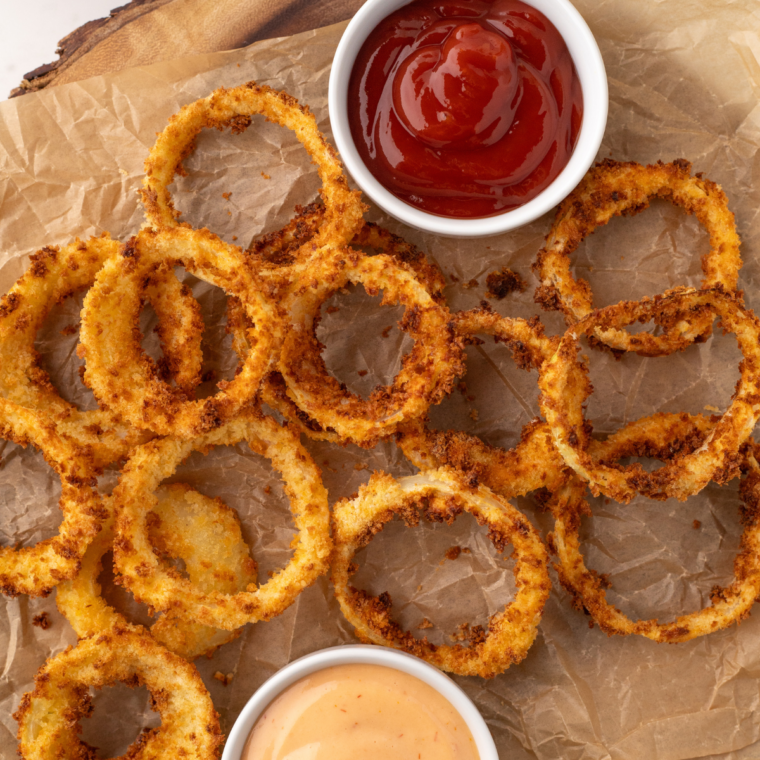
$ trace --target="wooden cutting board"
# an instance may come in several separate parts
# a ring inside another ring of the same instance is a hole
[[[350,18],[365,0],[133,0],[129,4],[115,9],[108,18],[91,21],[70,34],[59,42],[59,60],[39,67],[26,75],[21,85],[12,92],[11,97],[135,66],[144,65],[187,55],[216,52],[244,47],[258,40],[290,35],[325,26]]]

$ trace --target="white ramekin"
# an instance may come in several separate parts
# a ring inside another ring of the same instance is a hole
[[[593,35],[582,17],[568,0],[522,0],[546,16],[558,30],[566,42],[581,82],[584,112],[581,129],[576,146],[568,164],[554,181],[534,199],[520,207],[491,217],[475,219],[457,219],[433,215],[413,207],[392,194],[375,179],[361,159],[353,141],[348,121],[347,106],[348,83],[355,59],[364,41],[381,20],[411,0],[367,0],[348,25],[336,50],[330,75],[328,103],[332,129],[336,145],[347,170],[364,193],[388,214],[412,227],[443,236],[469,238],[497,235],[530,223],[560,203],[576,186],[594,161],[604,134],[608,109],[608,89],[604,63]]]
[[[241,712],[231,730],[221,760],[240,760],[248,736],[260,714],[282,691],[297,681],[313,673],[332,666],[350,664],[366,664],[383,666],[404,672],[419,679],[433,688],[446,698],[464,719],[473,736],[481,760],[498,760],[498,753],[486,723],[470,699],[458,685],[445,674],[416,657],[386,647],[359,645],[347,645],[320,650],[294,661],[273,675],[250,699]]]

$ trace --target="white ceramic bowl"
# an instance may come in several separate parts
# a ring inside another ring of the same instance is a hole
[[[358,645],[349,645],[320,650],[290,663],[272,676],[251,698],[242,710],[229,735],[221,760],[240,760],[247,739],[258,717],[281,692],[300,679],[325,668],[348,664],[366,664],[383,666],[404,672],[417,678],[433,688],[446,698],[464,719],[473,736],[481,760],[499,760],[496,748],[487,725],[470,699],[454,681],[438,670],[416,657],[386,647]]]
[[[605,130],[608,107],[608,91],[605,67],[595,39],[584,20],[569,0],[522,0],[543,13],[556,27],[566,42],[581,82],[584,113],[578,141],[569,162],[557,178],[548,187],[532,200],[520,207],[494,216],[476,219],[456,219],[429,214],[406,203],[392,194],[375,179],[361,159],[353,141],[348,121],[347,106],[348,83],[357,54],[367,37],[383,18],[406,4],[410,0],[367,0],[350,22],[343,35],[334,56],[329,84],[329,112],[335,142],[347,170],[365,194],[389,215],[417,229],[449,237],[473,238],[496,235],[529,223],[559,204],[576,186],[594,161]]]

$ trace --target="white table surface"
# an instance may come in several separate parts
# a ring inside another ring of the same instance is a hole
[[[12,89],[18,86],[26,73],[40,66],[57,60],[56,49],[60,40],[88,21],[108,16],[112,8],[127,4],[128,0],[0,0],[0,100],[7,99]]]

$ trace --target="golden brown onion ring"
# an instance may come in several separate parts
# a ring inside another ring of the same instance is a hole
[[[581,517],[592,514],[585,498],[586,484],[575,476],[548,498],[548,505],[555,517],[555,530],[549,537],[549,542],[560,562],[555,565],[561,582],[572,596],[574,607],[586,610],[603,631],[610,635],[638,634],[659,642],[672,643],[686,641],[726,627],[746,617],[760,592],[760,468],[756,459],[760,452],[756,444],[750,443],[743,454],[741,468],[745,475],[740,488],[744,529],[739,550],[734,563],[735,580],[726,588],[715,587],[711,595],[712,605],[699,611],[684,615],[669,623],[660,623],[655,619],[633,621],[606,600],[606,582],[597,572],[587,569],[580,545]],[[599,461],[610,462],[629,456],[668,458],[683,448],[688,451],[698,448],[715,426],[715,421],[685,414],[659,414],[630,424],[603,442],[595,441],[593,445],[594,455]]]
[[[171,610],[186,619],[231,631],[249,622],[268,620],[284,611],[302,591],[327,571],[332,544],[329,531],[329,512],[326,493],[319,470],[294,432],[258,412],[251,410],[243,412],[223,426],[189,441],[169,438],[153,441],[138,448],[123,469],[121,479],[113,494],[116,517],[115,565],[124,583],[138,600],[160,611]],[[152,549],[147,518],[157,501],[155,491],[193,451],[207,451],[218,445],[232,445],[245,440],[253,451],[269,459],[284,480],[297,532],[293,542],[294,554],[288,566],[277,573],[265,584],[237,593],[204,590],[161,562]]]
[[[392,385],[377,387],[366,401],[352,393],[328,373],[321,355],[324,346],[316,339],[315,330],[320,304],[333,293],[329,291],[304,311],[302,319],[285,337],[278,369],[287,383],[289,398],[324,430],[333,429],[342,439],[364,447],[372,447],[380,438],[394,433],[400,423],[425,413],[431,404],[439,403],[450,390],[457,376],[462,372],[464,359],[463,342],[454,332],[451,315],[446,306],[435,302],[423,283],[410,271],[385,254],[368,256],[347,248],[344,273],[348,282],[362,285],[371,296],[383,291],[382,305],[402,304],[406,310],[398,326],[416,340],[413,349],[402,361],[402,368]]]
[[[204,591],[235,593],[256,582],[256,565],[242,536],[237,514],[218,499],[211,499],[181,483],[161,487],[157,492],[158,503],[149,515],[151,544],[160,556],[183,560],[190,581]],[[57,589],[56,602],[59,610],[73,627],[78,637],[83,638],[116,627],[128,627],[130,622],[103,599],[98,578],[102,570],[102,557],[113,548],[113,527],[110,518],[82,558],[82,567],[76,577],[59,585]],[[185,620],[171,610],[162,615],[150,628],[151,635],[170,651],[188,660],[211,655],[217,648],[239,637],[240,630],[226,631]],[[110,496],[103,500],[110,506]]]
[[[742,262],[739,251],[740,241],[736,231],[734,216],[728,209],[727,198],[719,185],[698,175],[690,176],[691,165],[684,160],[645,166],[632,162],[619,162],[606,159],[590,170],[575,190],[561,204],[543,249],[539,252],[534,269],[541,283],[535,294],[535,301],[545,309],[562,311],[569,327],[588,316],[594,309],[592,293],[588,281],[573,279],[570,268],[570,258],[583,239],[614,216],[635,214],[647,208],[652,197],[665,198],[697,217],[710,234],[711,251],[702,259],[703,280],[701,288],[721,288],[735,292]],[[692,342],[706,339],[712,331],[711,314],[703,313],[698,320],[690,318],[676,325],[674,331],[661,335],[646,333],[631,334],[618,328],[595,328],[594,336],[608,346],[618,351],[632,351],[647,356],[667,355]]]
[[[332,563],[332,577],[338,602],[345,617],[354,627],[359,638],[364,642],[385,645],[413,654],[444,670],[461,675],[473,675],[490,678],[523,659],[535,639],[542,612],[551,588],[544,545],[530,522],[506,500],[483,486],[473,487],[454,469],[446,467],[397,480],[384,473],[374,473],[366,486],[362,486],[356,499],[339,501],[333,511],[333,530],[335,545]],[[499,553],[511,542],[514,548],[516,591],[515,599],[501,611],[491,617],[483,636],[477,636],[470,646],[452,645],[438,646],[405,632],[390,616],[391,602],[387,594],[374,597],[349,585],[350,577],[356,569],[352,558],[395,516],[403,518],[408,525],[418,525],[420,513],[428,520],[450,524],[464,510],[473,515],[479,523],[488,525],[489,537]]]
[[[328,277],[344,246],[349,242],[361,225],[364,208],[358,191],[349,190],[338,156],[320,132],[313,114],[289,94],[250,82],[231,89],[220,88],[207,97],[188,104],[170,118],[168,126],[160,133],[145,163],[145,176],[142,196],[148,224],[156,229],[177,227],[177,215],[168,188],[177,173],[183,173],[182,160],[194,150],[197,136],[204,128],[229,129],[236,134],[250,127],[253,115],[261,114],[271,121],[292,130],[317,166],[322,186],[321,193],[325,206],[324,219],[313,238],[294,253],[293,259],[284,272],[281,266],[268,266],[264,261],[258,271],[281,296],[292,287],[292,297],[312,287],[312,282]],[[218,248],[235,248],[216,238]]]
[[[40,358],[34,346],[35,337],[53,306],[75,293],[91,286],[104,263],[117,254],[119,244],[106,235],[86,241],[76,240],[63,248],[45,247],[31,257],[30,267],[0,302],[0,395],[22,406],[42,412],[56,423],[58,430],[91,447],[97,465],[104,465],[121,458],[135,445],[146,440],[145,433],[121,422],[113,411],[106,409],[83,411],[60,397],[40,363]],[[161,272],[145,288],[145,296],[156,312],[159,322],[157,329],[162,345],[166,370],[181,391],[189,394],[200,382],[202,360],[201,343],[203,324],[199,306],[186,286],[182,285],[171,272]]]
[[[760,323],[754,313],[743,308],[736,296],[717,290],[676,289],[663,296],[636,302],[624,302],[596,311],[566,332],[555,355],[543,365],[539,379],[541,409],[552,429],[553,441],[568,466],[589,483],[593,494],[602,493],[619,501],[629,502],[637,492],[659,501],[671,497],[682,501],[701,490],[711,479],[723,484],[738,474],[739,448],[749,437],[760,415]],[[671,459],[657,471],[648,474],[638,463],[626,465],[608,465],[595,461],[589,446],[590,438],[582,406],[591,393],[586,364],[578,361],[579,337],[593,333],[596,328],[621,328],[639,321],[653,321],[675,331],[687,314],[719,316],[724,330],[734,334],[744,359],[740,366],[741,376],[729,408],[698,450]]]
[[[18,722],[19,753],[24,760],[58,760],[65,758],[91,758],[94,751],[79,738],[80,719],[86,717],[93,708],[89,690],[122,681],[131,687],[144,683],[153,698],[153,705],[163,719],[161,726],[143,733],[123,757],[157,760],[180,757],[189,760],[216,760],[217,751],[223,740],[216,711],[195,666],[163,648],[143,629],[134,627],[127,629],[117,628],[85,639],[48,660],[36,674],[34,690],[24,694],[14,717]]]
[[[428,259],[417,247],[402,238],[375,224],[366,222],[351,243],[366,248],[391,256],[395,262],[411,270],[425,285],[434,301],[445,304],[443,293],[445,280],[439,267]],[[315,203],[303,208],[297,208],[297,214],[283,229],[254,241],[248,251],[253,256],[278,265],[290,263],[296,250],[310,239],[324,216],[324,207]],[[323,440],[340,443],[344,442],[340,435],[330,428],[324,428],[304,411],[288,396],[284,379],[279,372],[273,372],[263,381],[260,393],[261,400],[312,439]],[[251,326],[238,299],[229,297],[227,307],[227,332],[232,334],[232,345],[242,363],[251,348],[246,334]],[[315,308],[320,308],[317,300]]]
[[[193,231],[181,226],[158,233],[144,229],[124,247],[117,257],[108,260],[98,274],[95,283],[85,298],[80,333],[80,352],[86,362],[84,379],[99,401],[116,411],[138,428],[150,430],[158,434],[191,438],[217,427],[254,399],[262,379],[276,357],[284,330],[284,315],[277,305],[261,293],[260,284],[247,268],[241,251],[232,247],[219,247],[217,238],[205,230]],[[253,348],[248,354],[239,374],[229,382],[220,383],[216,396],[201,400],[191,400],[161,379],[141,348],[135,332],[145,281],[157,273],[169,271],[176,266],[183,266],[193,274],[239,298],[243,304],[248,318],[255,326],[250,338]]]
[[[47,462],[60,476],[62,488],[60,502],[63,518],[56,536],[39,542],[35,546],[22,548],[0,547],[0,592],[10,596],[25,594],[32,596],[46,596],[59,582],[73,577],[79,571],[80,561],[107,515],[97,492],[94,488],[96,470],[90,449],[57,433],[52,423],[41,414],[16,405],[4,399],[0,399],[0,438],[24,446],[31,444],[42,452]]]
[[[396,263],[408,268],[424,283],[434,301],[445,304],[443,293],[445,280],[439,267],[428,259],[417,247],[402,238],[375,224],[367,222],[353,239],[352,244],[372,249],[392,257]],[[287,262],[294,248],[306,242],[323,216],[323,208],[316,203],[299,210],[297,216],[284,228],[278,232],[262,237],[251,246],[248,252],[272,262]],[[286,383],[280,372],[272,372],[264,379],[260,392],[261,400],[312,439],[343,443],[341,436],[330,428],[324,428],[304,411],[288,396]],[[238,299],[229,297],[227,307],[227,332],[232,334],[232,345],[242,363],[251,348],[246,334],[251,326]]]

